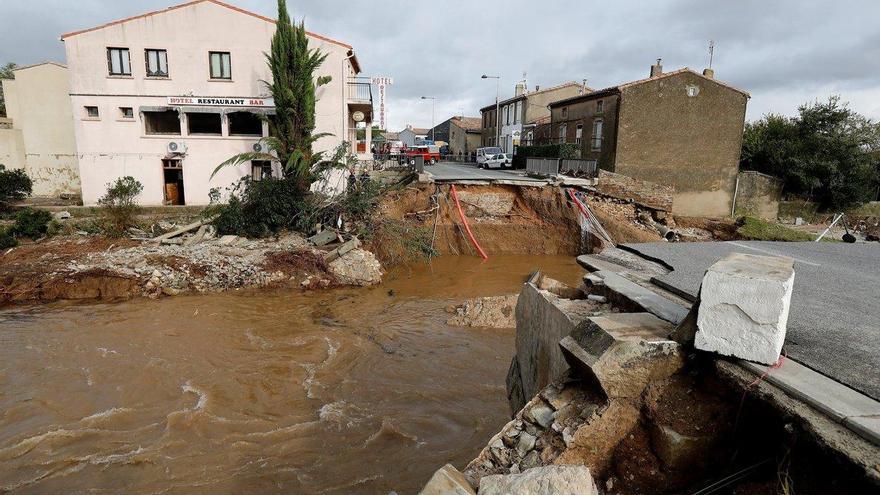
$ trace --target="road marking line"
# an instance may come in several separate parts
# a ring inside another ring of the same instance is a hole
[[[758,248],[732,241],[728,241],[727,243],[740,247],[776,256],[780,256],[792,259],[800,263],[812,266],[819,267],[822,265],[815,263],[803,260],[786,254]]]

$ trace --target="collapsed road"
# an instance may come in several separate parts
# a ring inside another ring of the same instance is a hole
[[[664,243],[629,244],[620,246],[673,269],[666,274],[652,276],[653,282],[692,301],[696,299],[704,272],[711,264],[733,252],[782,256],[794,259],[796,276],[785,349],[789,357],[880,401],[880,381],[876,378],[880,364],[880,295],[876,290],[880,282],[880,271],[876,268],[880,257],[880,245],[872,243],[849,244],[837,243],[799,243],[736,241],[728,242],[676,244]]]

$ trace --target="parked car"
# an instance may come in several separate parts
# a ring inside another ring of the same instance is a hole
[[[485,163],[488,158],[504,152],[500,147],[485,147],[476,149],[476,161],[478,165]]]
[[[409,148],[401,155],[409,165],[415,165],[415,158],[418,156],[422,156],[425,164],[433,165],[439,161],[440,161],[440,156],[439,147],[434,145],[427,145],[423,146],[418,146],[411,148]]]
[[[481,168],[512,168],[512,155],[504,153],[500,153],[495,155],[488,157],[484,163],[477,165]]]

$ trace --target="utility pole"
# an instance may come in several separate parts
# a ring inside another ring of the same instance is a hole
[[[435,142],[435,105],[436,97],[430,96],[421,96],[421,100],[428,100],[428,99],[432,101],[432,117],[431,140]]]
[[[496,104],[495,123],[496,137],[495,146],[498,147],[500,139],[500,127],[499,123],[500,115],[500,84],[501,76],[490,76],[485,74],[480,77],[483,79],[496,79]]]

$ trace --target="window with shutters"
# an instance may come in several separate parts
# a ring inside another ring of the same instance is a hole
[[[168,77],[169,75],[167,56],[167,50],[151,49],[146,49],[145,54],[146,75],[149,77]]]
[[[231,54],[228,52],[209,52],[210,74],[210,79],[221,79],[230,80],[232,79],[231,72]]]
[[[112,76],[130,76],[131,74],[130,56],[129,49],[125,48],[108,48],[107,50],[109,74]]]

